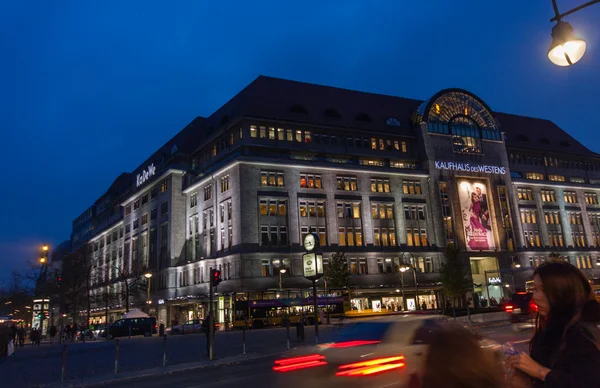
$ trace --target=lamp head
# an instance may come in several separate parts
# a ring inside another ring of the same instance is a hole
[[[152,273],[146,273],[145,272],[144,277],[148,278],[148,279],[152,277]]]
[[[552,28],[552,41],[548,53],[548,57],[553,64],[560,66],[569,66],[578,62],[584,55],[586,48],[586,43],[584,40],[573,35],[573,28],[569,23],[560,21]]]
[[[285,269],[280,269],[280,273],[282,274],[286,273],[287,270]]]

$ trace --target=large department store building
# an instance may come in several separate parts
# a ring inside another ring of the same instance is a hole
[[[402,305],[436,307],[445,301],[438,275],[447,245],[455,245],[471,269],[474,296],[486,304],[524,287],[534,268],[552,256],[568,260],[594,279],[600,243],[600,158],[550,121],[494,112],[479,97],[460,89],[442,90],[424,102],[260,76],[208,118],[197,118],[131,173],[121,175],[105,195],[73,223],[73,235],[88,242],[93,252],[95,277],[100,285],[118,277],[118,270],[136,276],[151,271],[151,310],[164,324],[203,316],[208,304],[209,269],[221,268],[224,280],[218,288],[217,306],[219,321],[230,319],[235,298],[293,297],[308,293],[311,283],[301,276],[302,236],[310,232],[318,233],[325,260],[340,250],[346,253],[353,288],[351,306],[358,310]],[[408,263],[415,267],[418,291],[411,272],[400,273],[400,263]],[[119,303],[110,307],[110,321],[124,310]],[[100,321],[106,310],[98,305],[93,309]],[[116,290],[124,285],[114,281],[110,286]],[[104,213],[103,222],[95,220]]]

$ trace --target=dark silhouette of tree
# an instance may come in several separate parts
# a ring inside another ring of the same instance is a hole
[[[472,282],[470,278],[468,269],[464,262],[460,259],[460,250],[453,246],[448,246],[445,251],[446,261],[441,265],[440,274],[440,279],[442,283],[443,291],[445,296],[451,298],[452,302],[453,316],[455,316],[456,300],[462,298],[466,293],[472,289]]]
[[[149,280],[144,277],[139,275],[138,271],[133,271],[126,266],[112,266],[117,276],[114,282],[120,284],[115,293],[113,293],[115,298],[121,302],[125,307],[125,311],[129,313],[131,300],[140,302],[143,292],[147,290]],[[140,273],[145,273],[145,271],[141,271]]]
[[[344,288],[349,287],[349,277],[350,275],[348,267],[348,262],[344,252],[337,252],[332,255],[328,265],[324,273],[324,276],[327,282],[329,288]]]

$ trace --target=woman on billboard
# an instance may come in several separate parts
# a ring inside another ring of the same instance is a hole
[[[482,199],[477,192],[471,192],[471,201],[469,209],[471,214],[470,219],[471,238],[468,242],[469,247],[473,250],[489,250],[489,245],[487,239],[487,231],[482,222]]]

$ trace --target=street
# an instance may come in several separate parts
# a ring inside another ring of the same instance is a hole
[[[15,353],[0,365],[0,374],[3,378],[3,387],[19,387],[36,386],[60,382],[62,352],[64,346],[57,344],[45,344],[39,347],[18,348]],[[83,343],[69,343],[67,347],[66,368],[66,381],[98,379],[114,377],[116,340],[102,340]],[[119,373],[124,374],[154,368],[162,368],[163,354],[163,338],[155,336],[151,338],[137,337],[119,339]],[[203,333],[167,336],[167,364],[171,366],[203,362],[208,363],[206,352],[206,336]],[[246,331],[246,351],[248,356],[267,355],[286,350],[287,344],[287,332],[285,328]],[[215,355],[220,360],[241,355],[243,331],[217,332],[215,339]],[[305,343],[314,343],[314,327],[306,327]],[[297,346],[295,328],[290,328],[291,346]],[[331,328],[324,326],[319,328],[323,335],[327,335]]]
[[[162,369],[163,349],[163,339],[159,337],[146,338],[140,337],[119,339],[119,377],[125,377],[129,374],[146,370],[159,375],[150,377],[136,377],[136,382],[147,381],[149,386],[176,383],[180,386],[234,386],[246,381],[254,383],[261,382],[267,385],[273,359],[287,348],[287,334],[284,328],[246,331],[246,349],[248,361],[241,360],[243,332],[239,331],[217,333],[215,343],[216,362],[227,363],[216,367],[211,365],[206,356],[206,337],[202,334],[173,335],[167,338],[167,363],[169,367],[181,366],[189,369],[205,366],[201,369],[170,372]],[[14,387],[39,386],[60,383],[62,346],[57,344],[47,346],[19,348],[16,353],[0,365],[0,373],[3,377],[3,386]],[[115,378],[114,372],[116,345],[114,340],[71,344],[67,345],[66,372],[66,381],[91,385]],[[482,327],[479,333],[499,343],[514,342],[517,349],[527,352],[527,340],[531,335],[531,331],[515,333],[509,325]],[[307,327],[305,344],[314,344],[314,327]],[[295,328],[290,328],[291,347],[303,345],[296,341]],[[320,330],[323,339],[332,331],[331,327],[321,325]],[[112,382],[110,386],[124,386],[130,382]]]
[[[270,387],[273,380],[273,373],[271,369],[274,360],[280,356],[270,356],[245,362],[170,374],[136,379],[136,385],[150,388],[154,387],[175,386],[185,388],[208,387],[231,388],[237,388],[241,386],[253,386]],[[528,351],[528,341],[532,334],[531,330],[519,332],[514,332],[509,324],[497,327],[483,328],[478,331],[485,336],[499,343],[515,342],[514,347],[521,351]],[[111,387],[120,388],[127,388],[131,386],[131,380],[110,384]]]

